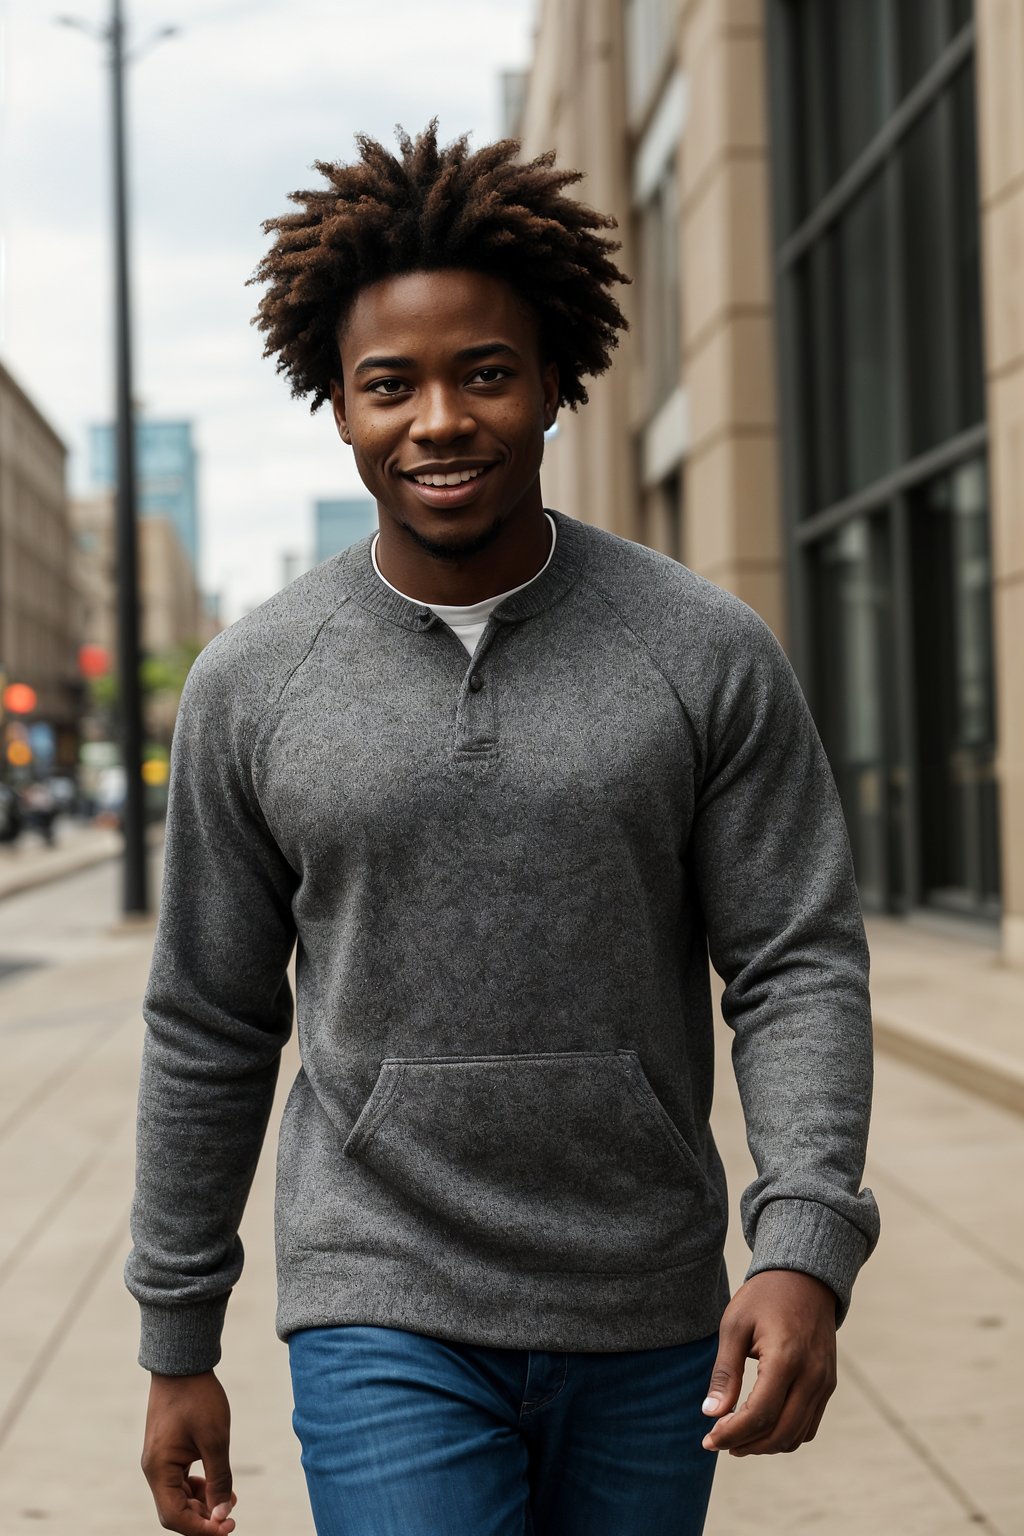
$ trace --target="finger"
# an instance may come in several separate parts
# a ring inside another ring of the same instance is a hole
[[[749,1329],[731,1325],[725,1319],[720,1333],[718,1353],[711,1373],[708,1394],[702,1405],[702,1412],[708,1417],[718,1417],[731,1411],[735,1406],[741,1390],[745,1366],[751,1341]]]
[[[212,1519],[222,1521],[228,1517],[233,1506],[232,1476],[229,1461],[227,1439],[199,1447],[205,1475],[204,1495],[208,1513]]]
[[[212,1519],[205,1512],[194,1509],[195,1502],[185,1486],[174,1490],[166,1488],[154,1493],[160,1523],[165,1529],[175,1532],[180,1536],[229,1536],[236,1526],[233,1519]]]
[[[806,1404],[798,1400],[792,1393],[771,1432],[756,1439],[743,1442],[729,1451],[732,1456],[765,1455],[793,1452],[803,1443],[813,1418],[808,1412]]]
[[[756,1381],[746,1401],[734,1412],[714,1425],[702,1443],[708,1450],[732,1450],[747,1442],[760,1440],[772,1434],[783,1412],[795,1375],[795,1369],[779,1358],[770,1363],[764,1360],[759,1363]],[[805,1400],[800,1406],[801,1415],[806,1415],[807,1405]]]
[[[830,1393],[825,1393],[811,1417],[809,1427],[805,1436],[806,1442],[814,1439],[819,1428],[828,1404]]]

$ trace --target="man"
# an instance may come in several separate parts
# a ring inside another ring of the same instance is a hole
[[[829,769],[790,665],[765,624],[745,605],[672,561],[544,508],[539,480],[544,438],[560,406],[586,403],[583,376],[603,371],[621,328],[607,219],[562,193],[580,174],[553,169],[553,155],[517,164],[517,143],[438,148],[435,122],[396,156],[364,136],[354,165],[317,164],[327,189],[298,193],[255,277],[268,285],[257,318],[295,393],[327,402],[379,511],[380,535],[322,564],[209,644],[188,677],[174,739],[163,900],[149,986],[129,1286],[143,1308],[142,1364],[153,1372],[144,1464],[164,1525],[187,1536],[224,1536],[234,1527],[226,1397],[214,1373],[226,1301],[243,1265],[237,1231],[265,1131],[293,1005],[285,970],[295,943],[300,1068],[286,1105],[277,1159],[278,1334],[289,1341],[297,1429],[319,1536],[631,1536],[694,1536],[702,1529],[716,1456],[786,1451],[813,1437],[835,1380],[835,1330],[878,1229],[871,1192],[861,1190],[872,1063],[866,950],[846,835]],[[741,1202],[752,1267],[731,1302],[722,1259],[728,1197],[708,1123],[714,1062],[708,954],[727,984],[723,1002],[757,1175]],[[755,1389],[737,1406],[746,1357],[759,1361]]]

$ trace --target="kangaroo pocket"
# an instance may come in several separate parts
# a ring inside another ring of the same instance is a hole
[[[375,1087],[344,1144],[344,1153],[389,1188],[416,1217],[444,1227],[448,1241],[460,1239],[474,1252],[502,1255],[523,1268],[539,1270],[636,1272],[686,1264],[705,1256],[719,1235],[706,1180],[693,1153],[652,1089],[635,1050],[384,1060]]]

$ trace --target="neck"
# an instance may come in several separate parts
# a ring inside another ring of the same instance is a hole
[[[403,594],[425,603],[447,606],[469,606],[526,583],[542,569],[551,550],[551,530],[545,516],[538,483],[534,497],[525,499],[501,521],[487,545],[464,555],[441,556],[424,548],[406,528],[379,506],[380,533],[376,553],[378,567],[387,580]]]

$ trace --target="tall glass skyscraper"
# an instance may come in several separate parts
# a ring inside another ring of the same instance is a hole
[[[136,425],[136,465],[139,499],[139,516],[162,516],[172,523],[191,561],[194,572],[198,570],[197,457],[192,437],[192,423],[187,421],[138,421]],[[116,482],[116,435],[113,425],[103,424],[90,427],[90,478],[96,490],[111,490]]]
[[[314,562],[319,563],[353,544],[367,535],[376,531],[378,526],[376,504],[371,500],[364,497],[348,499],[317,499],[314,505]]]

